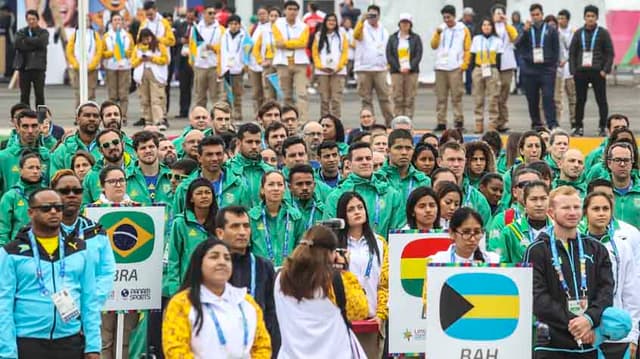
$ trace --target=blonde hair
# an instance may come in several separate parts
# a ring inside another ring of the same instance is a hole
[[[551,191],[549,195],[549,201],[550,207],[554,207],[553,206],[555,202],[555,198],[559,196],[576,196],[580,199],[580,196],[577,190],[573,187],[564,185],[565,186],[560,186]]]

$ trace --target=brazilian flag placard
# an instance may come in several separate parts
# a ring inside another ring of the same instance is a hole
[[[110,240],[116,263],[136,263],[145,261],[152,255],[156,236],[153,218],[147,214],[137,211],[118,211],[104,214],[99,221],[105,229]]]

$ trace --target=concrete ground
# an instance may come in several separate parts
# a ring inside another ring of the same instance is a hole
[[[624,113],[631,119],[631,126],[634,132],[640,132],[640,88],[620,85],[607,87],[610,113]],[[46,102],[51,108],[54,114],[54,122],[65,127],[73,127],[74,109],[73,90],[66,86],[47,86],[46,91]],[[435,114],[435,96],[432,88],[420,88],[416,100],[415,128],[421,130],[430,130],[436,125]],[[530,127],[526,99],[521,95],[512,95],[509,99],[510,120],[509,127],[513,130],[525,130]],[[355,89],[349,88],[344,96],[342,120],[347,128],[352,128],[358,126],[358,114],[360,107],[360,102]],[[0,129],[9,129],[9,108],[19,100],[19,90],[10,90],[3,86],[0,90],[0,104],[1,114],[6,120],[0,122]],[[590,91],[585,113],[585,135],[594,137],[597,133],[598,119],[597,106],[592,92]],[[178,104],[179,88],[172,88],[170,100],[171,105],[169,113],[170,127],[168,134],[178,134],[187,123],[186,119],[173,119],[178,111]],[[128,134],[134,132],[135,128],[130,125],[140,117],[139,96],[133,92],[130,99]],[[463,103],[465,118],[465,126],[468,130],[473,128],[473,96],[464,96]],[[251,89],[247,88],[243,100],[243,112],[247,121],[254,117],[251,98]],[[319,95],[310,95],[310,116],[315,119],[319,117],[320,103]],[[565,110],[559,124],[564,128],[569,128],[568,113],[565,103]],[[97,100],[101,101],[106,99],[106,90],[103,86],[97,89]],[[449,125],[452,126],[451,112],[449,112]]]

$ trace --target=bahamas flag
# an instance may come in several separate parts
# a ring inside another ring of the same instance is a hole
[[[427,257],[441,251],[447,250],[451,244],[451,240],[446,233],[442,233],[442,237],[419,239],[411,242],[404,247],[401,257],[401,281],[402,287],[407,294],[420,298],[423,297],[424,284],[426,272]]]
[[[250,35],[246,31],[242,41],[243,57],[243,62],[244,64],[248,64],[250,63],[250,59],[252,48],[254,44],[253,40]]]
[[[121,30],[117,30],[115,34],[114,49],[114,56],[117,61],[120,61],[126,58],[125,51],[125,47],[123,39],[121,32]]]
[[[141,212],[127,211],[117,211],[119,212],[108,213],[102,216],[99,221],[105,229],[110,240],[116,263],[134,263],[141,262],[150,257],[153,252],[156,235],[155,231],[154,222],[151,216]]]
[[[190,53],[189,59],[191,64],[195,63],[196,56],[198,56],[198,49],[204,40],[198,30],[196,26],[191,26],[191,34],[189,38],[189,55]]]

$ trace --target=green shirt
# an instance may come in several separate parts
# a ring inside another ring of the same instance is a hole
[[[560,174],[560,169],[558,165],[551,155],[552,154],[548,154],[544,157],[544,161],[548,164],[550,168],[552,173],[553,179],[559,178]]]
[[[293,205],[301,212],[303,225],[308,229],[323,218],[325,209],[323,199],[318,197],[314,194],[312,198],[308,200],[304,203],[298,198],[293,199]]]
[[[251,233],[251,252],[266,259],[271,261],[275,267],[280,267],[284,263],[284,259],[291,254],[299,242],[305,230],[305,226],[302,215],[299,210],[294,207],[287,202],[283,201],[276,217],[271,216],[266,209],[265,205],[261,203],[251,208],[248,214],[250,219]]]
[[[618,189],[614,189],[615,202],[614,207],[614,218],[628,223],[634,226],[638,229],[640,229],[640,181],[636,176],[632,181],[629,191],[625,194],[622,194]]]
[[[17,183],[13,186],[4,194],[0,200],[0,210],[2,214],[0,217],[0,247],[13,240],[20,229],[31,221],[28,215],[28,200],[30,195],[37,189],[46,187],[43,183],[33,184],[28,184],[19,179]]]
[[[585,169],[589,169],[596,165],[596,164],[604,162],[603,155],[604,151],[608,144],[608,138],[605,138],[602,143],[588,154],[585,160]]]
[[[239,153],[225,163],[226,170],[233,172],[234,175],[241,178],[245,183],[245,194],[249,200],[250,207],[257,205],[260,201],[259,195],[260,191],[261,181],[264,174],[275,169],[264,162],[261,158],[255,159],[250,159]]]
[[[487,250],[497,252],[501,257],[501,262],[506,263],[518,263],[522,262],[527,247],[537,239],[534,236],[534,232],[530,227],[527,216],[521,217],[502,229],[500,236],[487,242]],[[550,224],[549,218],[547,221],[547,228]]]

